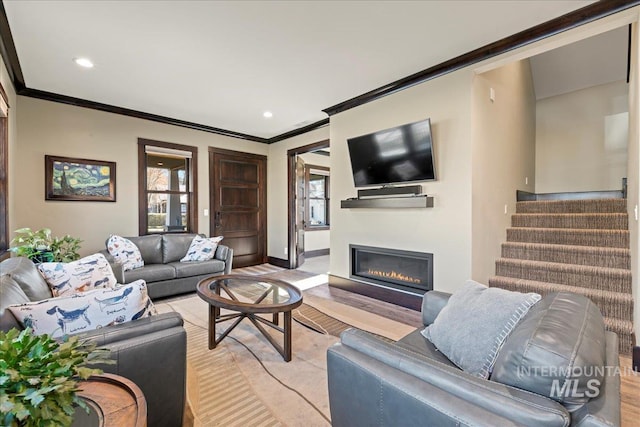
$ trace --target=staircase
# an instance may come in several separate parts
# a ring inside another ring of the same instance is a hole
[[[625,199],[558,200],[517,202],[516,213],[512,217],[512,227],[507,230],[507,242],[502,245],[502,257],[496,261],[496,276],[489,279],[489,286],[522,292],[535,292],[543,295],[557,291],[574,292],[590,298],[601,310],[608,330],[617,332],[620,344],[620,353],[630,355],[633,347],[633,306],[629,243],[628,218]]]

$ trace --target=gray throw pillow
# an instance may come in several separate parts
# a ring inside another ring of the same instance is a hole
[[[506,338],[532,306],[541,299],[539,294],[514,292],[496,288],[490,288],[469,279],[462,287],[451,296],[447,304],[432,323],[421,332],[441,352],[454,363],[466,372],[485,379],[489,377],[499,351]]]

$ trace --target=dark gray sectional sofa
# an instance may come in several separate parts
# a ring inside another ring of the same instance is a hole
[[[136,237],[126,237],[138,247],[144,261],[144,267],[124,272],[121,265],[115,263],[114,259],[106,249],[101,252],[111,264],[118,283],[126,284],[139,279],[146,280],[149,295],[152,299],[186,293],[195,291],[197,283],[204,278],[214,275],[230,274],[232,266],[233,250],[227,246],[218,244],[213,260],[193,262],[179,262],[185,256],[192,241],[196,234],[174,233],[159,235],[148,235]]]

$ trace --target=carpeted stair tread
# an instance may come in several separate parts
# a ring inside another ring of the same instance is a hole
[[[608,330],[615,332],[619,334],[621,333],[626,334],[633,334],[634,332],[633,323],[628,320],[624,320],[608,317],[604,317],[604,321],[607,329]]]
[[[578,287],[598,289],[605,291],[632,293],[631,271],[627,269],[610,268],[540,261],[524,260],[505,258],[501,258],[496,261],[496,276],[519,278],[529,280],[574,286]]]
[[[609,229],[628,230],[628,213],[528,213],[518,214],[512,215],[512,227],[558,228],[587,229]]]
[[[489,286],[520,292],[533,292],[541,294],[543,296],[553,292],[570,292],[582,295],[590,299],[597,305],[604,316],[624,320],[631,321],[633,314],[633,296],[629,293],[625,293],[606,291],[589,288],[578,287],[567,285],[499,276],[495,276],[489,279]]]
[[[619,199],[594,199],[572,200],[525,201],[516,202],[516,213],[627,213],[626,203],[626,199]]]
[[[520,292],[533,292],[545,295],[554,292],[571,292],[585,296],[595,303],[599,308],[604,318],[607,329],[618,334],[619,342],[619,350],[621,354],[630,355],[634,344],[634,339],[632,319],[633,313],[633,298],[631,294],[596,290],[565,285],[497,276],[489,278],[489,286]]]
[[[488,280],[491,287],[497,287],[509,290],[521,292],[534,292],[544,295],[554,292],[571,292],[583,295],[591,300],[598,306],[604,317],[608,330],[618,333],[619,341],[619,349],[622,354],[630,354],[633,344],[633,329],[631,320],[633,313],[633,298],[631,294],[602,291],[586,288],[581,288],[564,285],[496,276]]]
[[[521,259],[525,260],[555,262],[562,263],[587,265],[611,268],[619,268],[630,269],[631,265],[630,250],[626,248],[616,248],[583,246],[550,244],[519,242],[507,242],[502,244],[502,248],[501,257],[506,258]]]
[[[629,232],[626,230],[607,230],[548,228],[512,227],[507,229],[507,242],[522,242],[552,244],[587,246],[596,246],[625,248],[629,248]]]
[[[629,223],[626,198],[610,199],[546,200],[516,202],[516,212],[511,219],[512,227],[507,229],[507,238],[501,249],[502,258],[496,260],[496,276],[489,279],[489,286],[520,292],[535,292],[544,295],[553,292],[571,292],[585,296],[594,302],[602,312],[608,329],[618,334],[620,353],[630,354],[633,344],[633,301],[632,289]]]

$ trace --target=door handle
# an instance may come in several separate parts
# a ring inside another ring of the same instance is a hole
[[[220,228],[222,227],[221,220],[221,212],[219,211],[218,210],[215,214],[214,224],[215,228]]]

